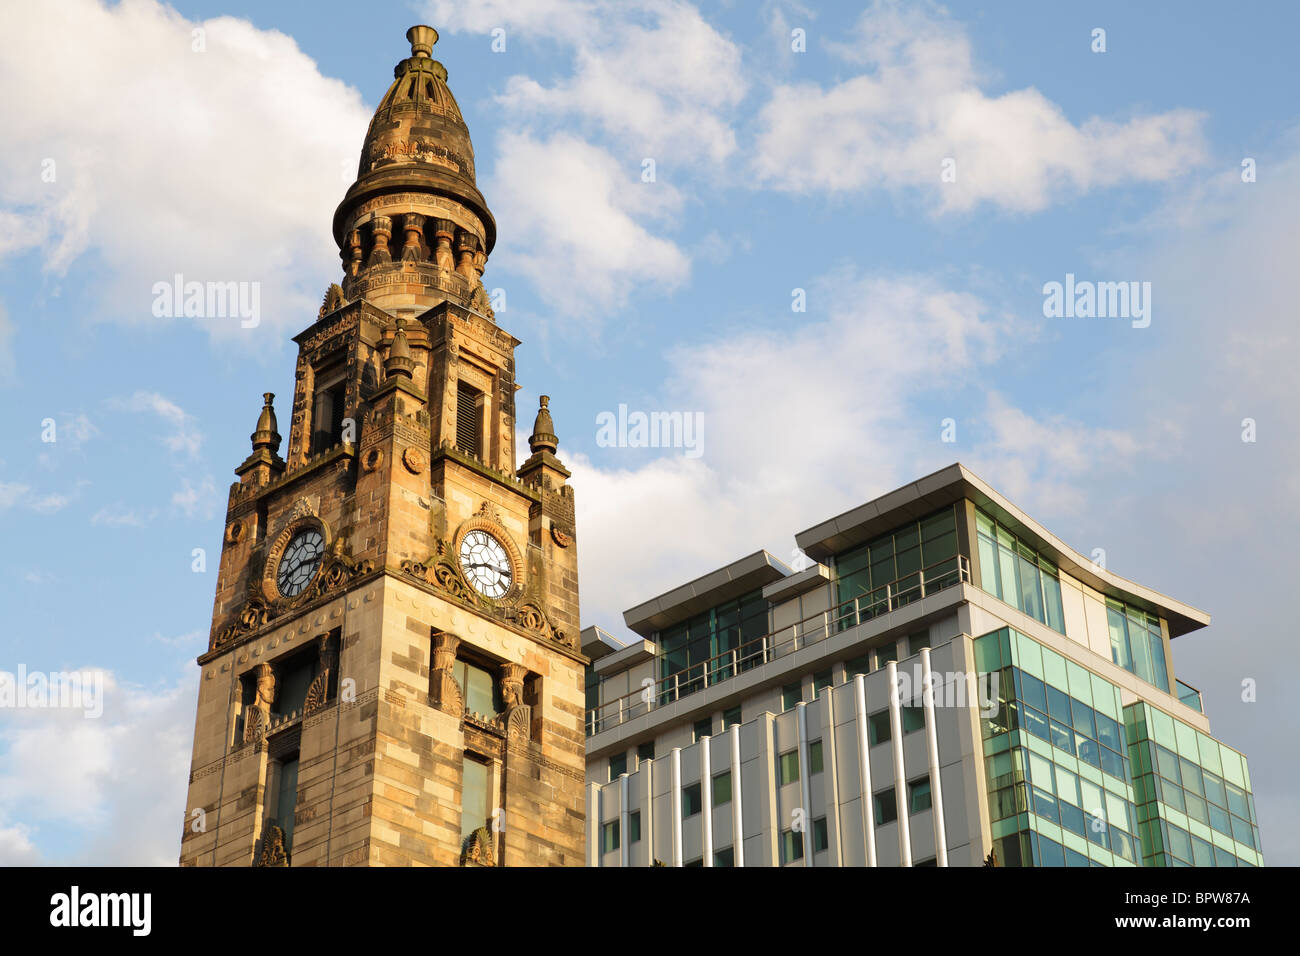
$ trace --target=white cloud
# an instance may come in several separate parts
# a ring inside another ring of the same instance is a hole
[[[0,511],[8,510],[18,504],[30,490],[29,486],[21,483],[9,482],[0,482]]]
[[[502,0],[463,2],[436,0],[426,5],[431,20],[451,31],[486,33],[498,27],[506,30],[507,44],[544,39],[558,41],[571,50],[574,72],[550,85],[529,76],[512,76],[499,100],[518,118],[534,124],[544,120],[577,119],[635,152],[625,158],[658,157],[661,162],[684,163],[701,158],[717,164],[733,153],[737,146],[729,114],[742,99],[747,87],[738,46],[708,23],[694,5],[673,0],[650,0],[524,4]]]
[[[964,382],[998,356],[1010,320],[973,294],[952,291],[923,276],[880,277],[842,271],[830,275],[810,291],[821,321],[795,315],[787,326],[735,334],[673,350],[668,357],[674,372],[656,410],[699,412],[703,417],[703,455],[695,460],[671,453],[647,462],[640,451],[609,452],[597,465],[576,455],[570,464],[576,489],[585,623],[616,627],[623,609],[764,546],[784,560],[796,531],[956,459],[957,453],[939,441],[939,421],[922,407],[927,398],[960,391]],[[635,409],[636,396],[611,396],[611,405],[626,401]],[[613,454],[622,455],[627,464],[612,465]]]
[[[0,304],[0,385],[5,385],[13,381],[16,367],[13,349],[14,327],[3,304]],[[5,223],[0,218],[0,236],[5,235]],[[0,256],[4,251],[0,249]]]
[[[731,116],[748,88],[737,45],[710,25],[691,4],[668,0],[518,3],[491,0],[471,3],[437,0],[424,5],[431,21],[449,32],[487,33],[504,28],[507,44],[557,43],[565,53],[555,60],[573,68],[558,79],[512,75],[498,97],[514,128],[499,137],[493,170],[484,188],[504,229],[499,257],[527,276],[547,302],[582,320],[618,307],[640,283],[670,290],[685,280],[691,271],[689,254],[664,234],[674,227],[683,202],[677,184],[704,166],[716,172],[737,147]],[[641,181],[646,159],[655,162],[655,182]],[[555,268],[557,262],[569,263],[569,271]]]
[[[759,184],[793,192],[862,190],[871,188],[924,190],[936,212],[963,212],[987,203],[1014,212],[1035,212],[1062,198],[1118,183],[1165,181],[1187,172],[1205,158],[1201,114],[1183,108],[1122,121],[1093,117],[1075,126],[1057,105],[1033,87],[994,96],[984,92],[966,33],[943,13],[878,1],[863,13],[850,42],[831,46],[847,62],[870,70],[826,88],[810,82],[778,85],[759,114],[753,168]],[[956,180],[941,182],[942,163],[955,160]]]
[[[26,4],[7,11],[5,44],[0,49],[0,123],[7,141],[0,159],[0,227],[0,255],[37,248],[47,272],[59,276],[92,252],[105,265],[106,286],[96,292],[105,316],[151,323],[152,285],[182,273],[187,280],[261,282],[261,311],[270,321],[299,326],[313,318],[321,284],[337,276],[337,253],[320,210],[332,208],[347,187],[343,171],[350,162],[353,174],[368,115],[356,90],[323,75],[291,38],[227,16],[203,22],[205,52],[195,52],[193,32],[200,25],[151,0],[131,0],[111,6],[92,0],[70,0],[60,4]],[[197,319],[215,335],[244,333],[236,319]]]
[[[41,494],[34,491],[29,485],[19,482],[0,482],[0,512],[20,505],[39,514],[51,514],[61,510],[78,497],[81,488],[89,483],[83,481],[78,483],[74,491],[70,494],[52,492]]]
[[[637,283],[653,282],[669,289],[685,281],[691,265],[683,252],[672,242],[649,231],[642,222],[671,218],[681,207],[680,195],[666,183],[643,183],[616,162],[607,151],[564,133],[540,140],[526,133],[506,133],[500,138],[497,163],[490,187],[494,205],[507,212],[512,229],[502,241],[512,267],[527,276],[547,300],[582,316],[606,311],[622,303]]]
[[[197,429],[196,419],[175,403],[158,393],[138,390],[128,397],[110,399],[107,404],[111,409],[139,413],[150,413],[156,415],[170,428],[162,437],[163,444],[171,451],[183,454],[190,458],[197,457],[204,437]]]
[[[1092,496],[1086,485],[1103,472],[1110,478],[1117,472],[1129,472],[1143,459],[1149,463],[1164,457],[1159,445],[1149,441],[1151,424],[1130,420],[1130,429],[1143,428],[1147,434],[1139,435],[1137,431],[1091,426],[1058,413],[1044,413],[1040,418],[1011,404],[1003,394],[992,390],[986,394],[976,449],[965,463],[982,476],[995,481],[998,490],[1036,514],[1060,514],[1085,510]]]
[[[41,863],[141,865],[175,865],[179,856],[198,676],[191,662],[173,686],[150,689],[123,683],[111,671],[104,671],[103,715],[94,720],[75,710],[10,710],[0,728],[0,820],[22,821],[0,830],[0,860],[10,853],[30,859],[33,845],[45,847],[44,831],[59,831],[63,842],[77,842],[64,858],[50,860],[43,849]]]
[[[12,867],[39,865],[40,854],[30,838],[31,829],[19,824],[10,826],[0,825],[0,866]]]
[[[204,477],[197,485],[188,478],[182,478],[182,487],[172,494],[171,502],[188,518],[200,517],[207,518],[215,514],[219,500],[216,487],[213,478],[209,475]]]
[[[127,508],[120,503],[100,508],[91,518],[91,524],[96,526],[117,527],[142,527],[151,522],[156,515],[156,511],[142,512]]]

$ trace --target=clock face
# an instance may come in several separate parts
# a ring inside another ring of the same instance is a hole
[[[472,586],[484,596],[494,599],[502,598],[510,589],[513,581],[512,565],[505,547],[493,536],[483,530],[471,530],[463,539],[460,548],[460,561],[463,572]]]
[[[277,585],[281,594],[286,597],[295,597],[304,590],[322,563],[324,548],[323,536],[318,529],[307,529],[297,534],[285,549],[281,558],[277,572]]]

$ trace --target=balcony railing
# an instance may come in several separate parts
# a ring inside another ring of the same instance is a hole
[[[1177,696],[1180,702],[1202,714],[1204,713],[1202,703],[1201,695],[1199,691],[1181,681],[1182,680],[1175,680]]]
[[[586,733],[590,736],[749,670],[945,589],[971,580],[969,558],[959,554],[841,603],[826,611],[810,616],[780,630],[753,639],[691,666],[653,681],[646,679],[643,687],[589,710],[586,715]],[[655,662],[656,669],[662,669],[661,654]]]

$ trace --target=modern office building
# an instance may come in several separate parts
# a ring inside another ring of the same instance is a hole
[[[1176,678],[1170,641],[1210,623],[1206,613],[1113,574],[1070,548],[965,467],[956,464],[795,535],[811,566],[794,571],[764,552],[755,553],[624,612],[625,623],[639,637],[625,645],[595,626],[583,630],[583,650],[593,661],[587,676],[587,860],[595,866],[1067,865],[1071,866],[1260,865],[1261,844],[1245,756],[1213,738],[1197,692]]]
[[[473,148],[442,64],[431,57],[436,31],[417,25],[362,143],[358,175],[333,216],[344,275],[327,292],[319,313],[300,334],[286,456],[269,392],[229,499],[209,647],[198,659],[201,674],[181,865],[583,865],[583,709],[573,492],[544,395],[522,464],[516,458],[515,338],[497,324],[481,278],[495,239],[495,222],[475,182]]]

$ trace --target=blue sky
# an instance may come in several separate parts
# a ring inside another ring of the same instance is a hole
[[[1175,642],[1176,674],[1203,691],[1215,734],[1249,755],[1268,862],[1298,863],[1296,768],[1278,743],[1299,729],[1285,683],[1297,659],[1285,607],[1300,488],[1293,402],[1300,162],[1293,6],[1282,4],[1115,3],[695,4],[672,1],[382,4],[361,15],[345,4],[70,2],[6,10],[0,69],[0,367],[0,523],[1,669],[104,669],[110,690],[99,721],[35,712],[0,715],[0,861],[175,862],[192,730],[197,655],[206,645],[226,492],[268,389],[285,419],[295,357],[290,337],[312,322],[325,287],[340,276],[329,220],[353,175],[364,128],[416,21],[430,23],[475,144],[479,181],[500,229],[484,284],[507,294],[497,321],[517,337],[521,410],[547,392],[577,494],[583,619],[622,634],[621,610],[762,546],[787,558],[797,530],[960,459],[1083,553],[1104,547],[1111,569],[1212,613],[1213,626]],[[260,284],[261,320],[154,318],[151,287],[174,276]],[[1043,284],[1077,278],[1152,283],[1152,320],[1044,318]],[[701,413],[703,453],[598,446],[596,418],[619,407]],[[956,421],[957,441],[940,441],[943,419]],[[1257,441],[1241,441],[1244,418],[1256,420]],[[1244,679],[1257,680],[1257,700],[1242,701]],[[1242,182],[1243,159],[1255,160],[1256,181]]]

